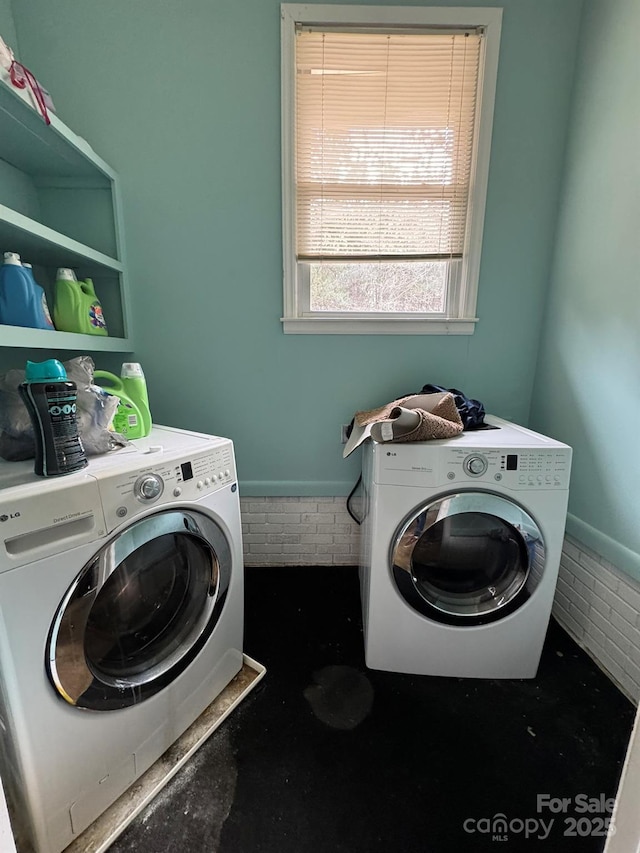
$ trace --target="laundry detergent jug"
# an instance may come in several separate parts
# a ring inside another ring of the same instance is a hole
[[[54,319],[57,330],[95,335],[109,335],[100,302],[96,295],[92,279],[78,281],[73,270],[66,268],[59,268],[57,273],[55,286]]]
[[[4,252],[4,262],[0,268],[0,323],[10,325],[50,330],[54,330],[48,307],[45,293],[42,287],[36,283],[30,263],[22,265],[19,254],[11,252]]]
[[[110,393],[120,398],[120,403],[113,420],[113,426],[114,430],[129,439],[135,439],[147,436],[151,432],[152,422],[145,378],[141,365],[137,363],[123,363],[120,377],[106,371],[98,370],[94,371],[94,382]]]

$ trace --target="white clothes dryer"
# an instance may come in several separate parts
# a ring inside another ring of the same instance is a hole
[[[228,439],[156,426],[148,438],[135,441],[129,447],[92,460],[84,471],[53,479],[35,478],[32,462],[2,463],[0,470],[0,722],[1,773],[13,809],[17,832],[39,853],[60,853],[176,741],[240,670],[243,660],[243,573],[240,514],[233,444]]]
[[[364,517],[362,531],[360,573],[366,662],[369,668],[403,673],[480,678],[531,678],[536,675],[554,597],[567,510],[571,449],[566,445],[490,415],[486,418],[489,429],[466,432],[453,439],[415,443],[365,444],[363,460]]]

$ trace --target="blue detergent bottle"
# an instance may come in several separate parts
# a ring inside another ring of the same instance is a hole
[[[31,269],[23,267],[18,254],[11,252],[4,252],[4,264],[0,268],[0,323],[10,325],[42,329],[54,330],[49,313],[44,290],[36,283]]]

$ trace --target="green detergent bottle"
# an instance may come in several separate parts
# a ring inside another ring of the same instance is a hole
[[[145,378],[141,365],[137,363],[123,363],[120,377],[106,371],[98,370],[94,371],[94,381],[108,392],[120,398],[120,402],[113,421],[114,430],[129,439],[135,439],[147,436],[151,432],[152,422]]]
[[[109,335],[100,302],[96,295],[92,279],[78,281],[73,270],[68,268],[58,268],[55,285],[54,320],[56,330],[95,335]]]

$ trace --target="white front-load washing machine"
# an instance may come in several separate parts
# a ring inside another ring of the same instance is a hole
[[[370,668],[395,672],[443,676],[491,678],[530,678],[536,675],[554,597],[566,518],[571,458],[569,446],[490,415],[486,418],[487,429],[466,432],[452,439],[415,443],[365,444],[363,460],[364,519],[362,531],[360,572],[366,663]]]
[[[243,661],[243,573],[240,514],[233,444],[227,439],[157,426],[148,438],[135,441],[124,449],[93,459],[84,471],[53,479],[35,478],[32,462],[0,465],[0,770],[13,812],[17,834],[39,853],[60,853],[174,743],[241,669]]]

